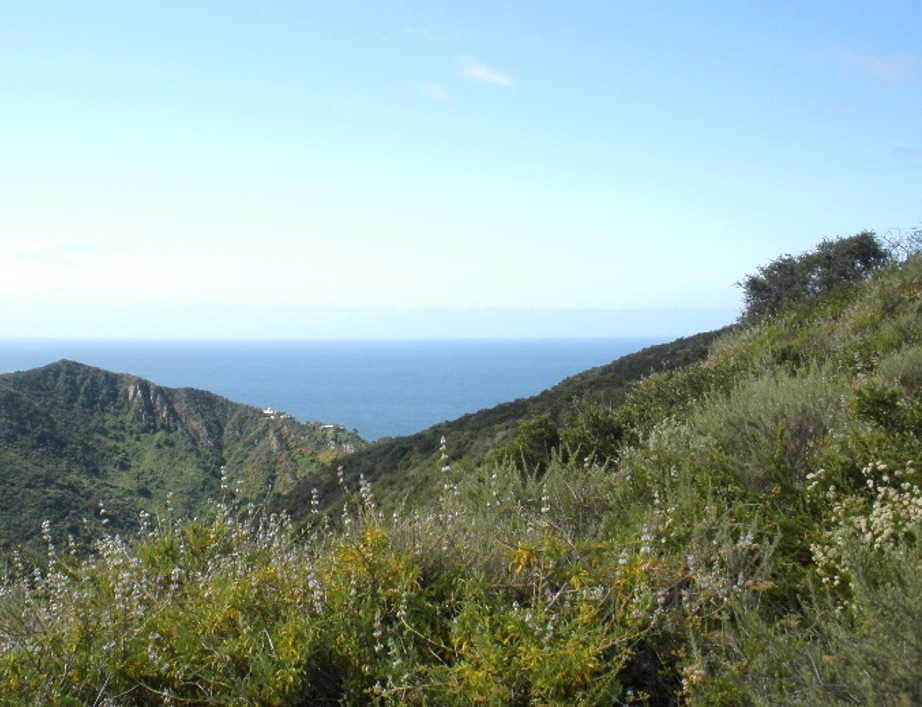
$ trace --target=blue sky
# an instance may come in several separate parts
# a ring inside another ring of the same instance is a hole
[[[731,322],[739,312],[738,280],[780,254],[804,252],[825,238],[922,224],[922,7],[916,2],[391,2],[35,2],[0,5],[0,337],[171,337],[240,338],[683,335]]]

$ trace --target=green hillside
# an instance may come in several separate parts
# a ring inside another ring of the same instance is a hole
[[[310,499],[317,489],[325,507],[339,508],[343,500],[337,483],[336,468],[344,463],[352,477],[362,476],[374,483],[379,499],[418,503],[431,500],[432,490],[440,485],[437,475],[440,441],[444,435],[452,440],[453,464],[474,467],[488,459],[501,456],[524,437],[530,425],[547,420],[559,439],[555,446],[560,447],[560,434],[585,425],[588,419],[605,415],[619,406],[635,383],[654,372],[680,369],[705,359],[712,341],[727,333],[728,329],[703,333],[655,346],[624,356],[609,364],[580,373],[533,397],[508,402],[445,422],[409,436],[381,440],[360,450],[343,460],[327,465],[295,486],[290,493],[276,499],[272,509],[285,512],[301,521],[311,509]],[[605,451],[596,443],[592,452],[601,454]]]
[[[617,366],[567,381],[577,395],[521,401],[339,460],[340,473],[324,470],[307,483],[332,476],[332,501],[324,487],[301,497],[300,521],[221,503],[212,520],[154,522],[136,539],[107,536],[89,557],[69,550],[54,527],[45,529],[46,563],[36,570],[11,553],[0,590],[0,693],[15,704],[113,704],[756,705],[908,705],[922,703],[922,475],[922,255],[886,261],[872,248],[851,259],[852,245],[869,245],[872,234],[775,262],[744,281],[751,304],[738,328],[675,344],[687,354],[638,375],[608,376]]]
[[[98,535],[107,524],[119,532],[137,528],[142,511],[162,517],[170,505],[174,514],[189,518],[213,511],[211,504],[223,495],[261,503],[289,490],[297,480],[330,459],[364,444],[355,435],[319,424],[305,425],[288,418],[268,418],[263,412],[200,390],[164,388],[134,376],[116,374],[70,361],[63,361],[30,371],[0,375],[0,494],[5,512],[0,517],[0,536],[8,545],[36,544],[42,521],[49,521],[59,531],[83,538]],[[222,466],[226,488],[222,491]]]

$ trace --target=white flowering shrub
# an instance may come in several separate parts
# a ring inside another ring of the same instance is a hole
[[[837,588],[847,583],[855,571],[851,557],[857,546],[864,551],[887,555],[902,554],[908,546],[914,547],[922,537],[922,490],[919,473],[911,459],[902,468],[892,469],[883,461],[872,461],[860,470],[864,483],[855,490],[844,491],[831,484],[823,483],[826,472],[822,469],[810,476],[809,493],[820,498],[828,507],[829,527],[818,541],[811,545],[817,572],[824,584]]]

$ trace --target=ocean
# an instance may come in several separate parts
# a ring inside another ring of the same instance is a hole
[[[289,413],[302,422],[318,421],[329,424],[342,424],[368,440],[411,434],[448,420],[502,403],[534,395],[570,376],[611,361],[662,340],[648,338],[626,337],[597,339],[416,340],[189,341],[159,340],[0,340],[0,373],[31,369],[66,358],[117,372],[135,374],[165,387],[193,387],[216,393],[233,401]]]

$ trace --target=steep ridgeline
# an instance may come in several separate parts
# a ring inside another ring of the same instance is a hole
[[[301,481],[288,494],[274,498],[273,509],[284,511],[297,520],[304,520],[312,509],[311,501],[316,488],[324,507],[337,508],[342,504],[341,491],[337,485],[336,466],[343,465],[350,489],[356,486],[360,476],[374,483],[375,492],[380,501],[402,500],[414,505],[430,499],[440,489],[436,472],[440,466],[440,439],[446,436],[453,465],[474,466],[492,458],[503,458],[529,428],[539,422],[553,438],[548,446],[563,452],[568,445],[568,432],[579,427],[587,409],[607,411],[616,410],[639,380],[655,372],[678,371],[704,360],[712,343],[734,328],[726,327],[649,347],[622,357],[608,364],[580,373],[537,395],[505,403],[438,424],[413,435],[379,440],[328,466],[323,472]]]
[[[285,415],[267,415],[264,411],[192,388],[164,388],[132,375],[118,374],[66,360],[33,370],[0,375],[0,534],[3,543],[37,545],[42,522],[49,520],[60,538],[65,532],[84,539],[96,534],[106,525],[119,531],[137,527],[142,510],[162,519],[169,511],[182,518],[206,514],[215,500],[234,496],[241,501],[263,502],[290,490],[297,481],[332,459],[365,445],[359,437],[340,428],[318,423],[303,424]]]

